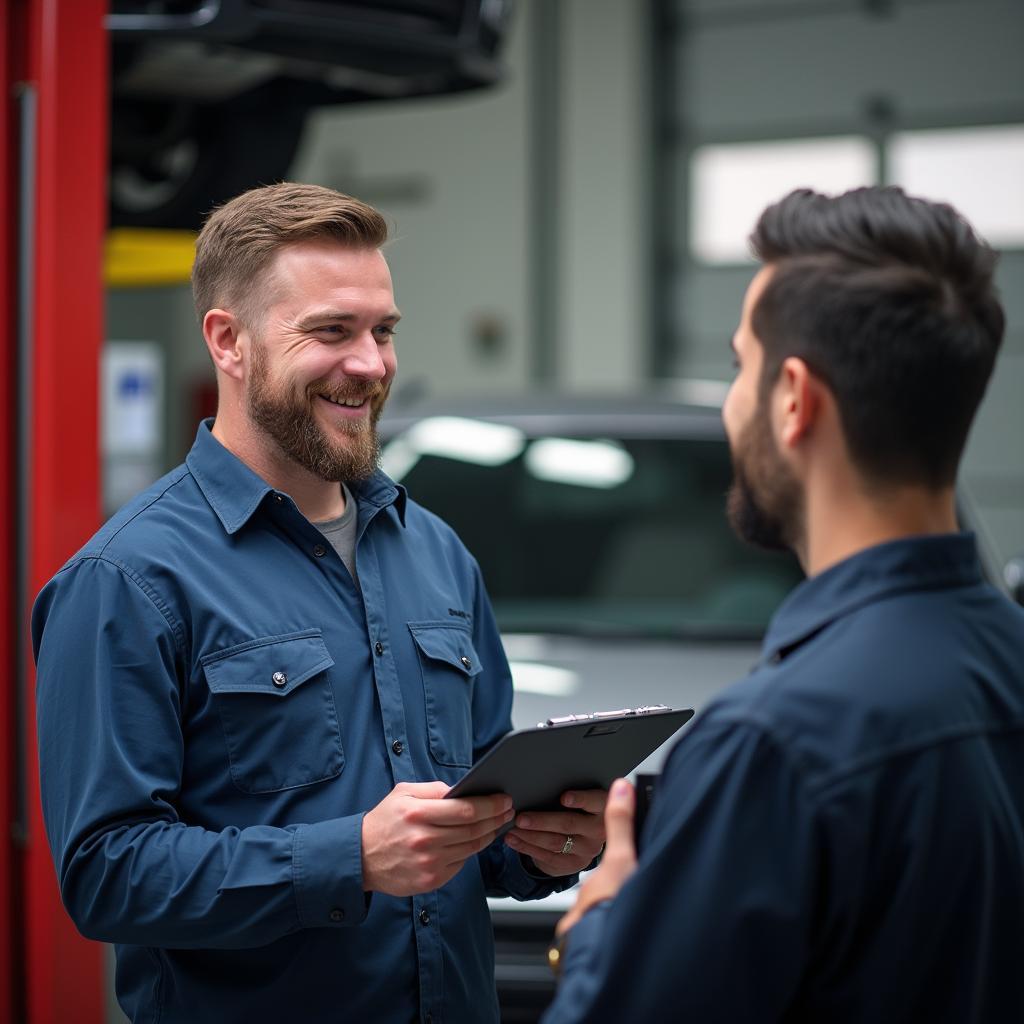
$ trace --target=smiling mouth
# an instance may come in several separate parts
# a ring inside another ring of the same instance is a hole
[[[319,397],[331,404],[344,408],[358,409],[367,404],[369,400],[369,396],[353,397],[344,397],[334,398],[320,393]]]

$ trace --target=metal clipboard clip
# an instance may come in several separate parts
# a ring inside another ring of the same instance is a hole
[[[573,723],[621,717],[654,714],[673,710],[664,704],[655,704],[623,709],[550,717],[544,722],[539,722],[537,728],[544,728],[568,725]]]

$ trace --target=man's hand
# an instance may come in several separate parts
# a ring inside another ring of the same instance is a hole
[[[605,842],[605,829],[602,815],[608,795],[604,790],[563,792],[560,803],[577,810],[550,812],[527,812],[516,817],[516,828],[507,834],[505,841],[512,849],[531,858],[541,871],[555,877],[572,874],[588,866],[600,852]]]
[[[635,870],[637,861],[633,833],[635,794],[633,787],[625,780],[619,779],[614,782],[609,795],[604,816],[607,838],[606,850],[599,866],[582,881],[575,906],[560,920],[555,933],[561,938],[595,904],[614,898],[625,882]]]
[[[362,828],[363,889],[398,896],[408,896],[432,891],[452,878],[468,858],[486,848],[495,838],[500,827],[512,819],[512,800],[506,795],[442,800],[450,787],[441,782],[426,783],[400,783],[374,808],[364,816]]]

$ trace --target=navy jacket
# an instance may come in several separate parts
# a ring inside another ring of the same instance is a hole
[[[667,763],[642,838],[638,869],[613,902],[591,910],[569,934],[564,981],[544,1022],[768,1022],[1017,1024],[1024,1016],[1024,613],[982,580],[971,536],[912,538],[871,548],[801,584],[781,606],[767,631],[762,660],[753,673],[711,704],[679,742]]]
[[[381,1022],[498,1020],[487,895],[539,896],[572,882],[532,878],[517,855],[499,842],[472,860],[442,889],[409,900],[363,893],[360,842],[362,816],[401,781],[454,781],[510,728],[511,679],[477,566],[450,529],[380,473],[356,487],[358,589],[330,545],[286,495],[275,491],[216,441],[204,423],[187,461],[120,511],[44,588],[33,611],[38,670],[38,724],[44,816],[65,905],[84,935],[117,943],[117,997],[136,1024],[287,1020]]]

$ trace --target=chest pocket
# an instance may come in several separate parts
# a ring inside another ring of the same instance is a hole
[[[433,757],[440,765],[466,767],[472,764],[473,744],[472,703],[473,680],[482,669],[472,641],[470,630],[444,622],[412,622],[408,624],[418,652],[424,691],[426,720],[430,750]]]
[[[205,677],[220,716],[227,745],[232,781],[246,793],[266,793],[312,784],[340,775],[344,765],[340,726],[328,671],[334,664],[318,630],[260,638],[201,657]]]

